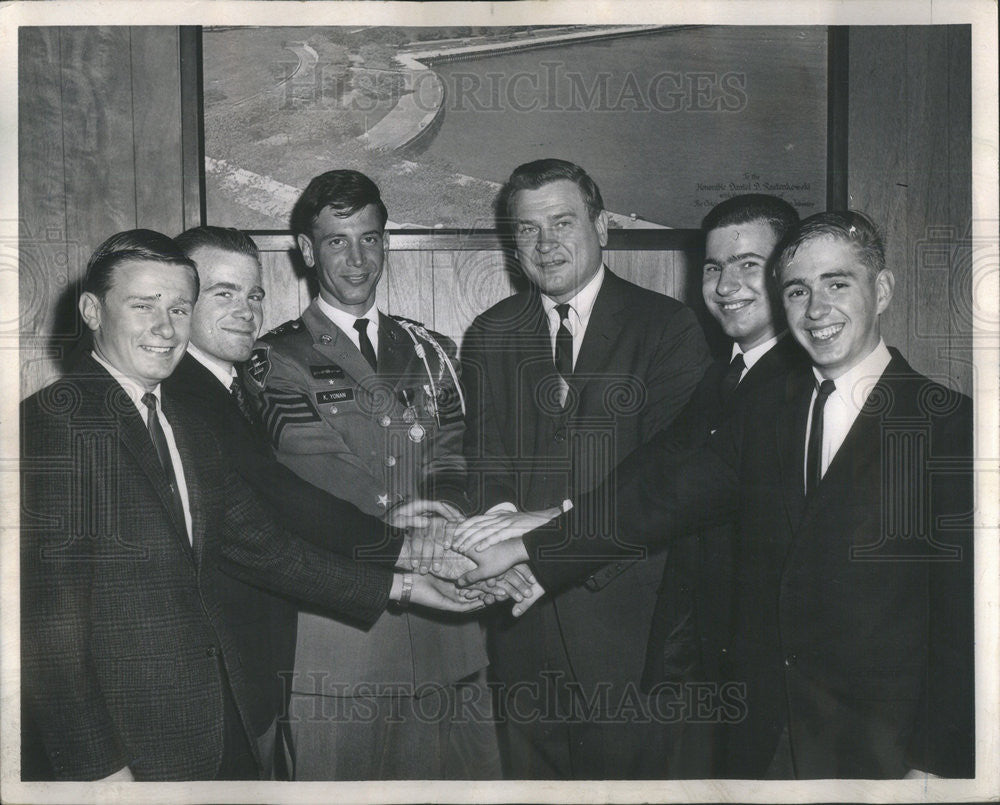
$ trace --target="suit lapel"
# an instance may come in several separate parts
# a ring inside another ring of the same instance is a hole
[[[604,374],[608,371],[611,360],[614,343],[624,323],[622,314],[625,310],[626,304],[621,291],[620,280],[605,267],[605,275],[594,305],[574,370],[572,384],[579,394],[594,375]]]
[[[527,296],[528,322],[531,328],[527,333],[527,340],[524,349],[511,350],[511,357],[517,361],[513,376],[518,377],[518,386],[521,390],[521,406],[527,404],[531,406],[529,410],[539,410],[550,416],[556,413],[556,401],[545,398],[546,405],[542,405],[544,395],[540,396],[538,390],[557,380],[555,371],[553,351],[547,316],[541,303],[540,293],[533,285]]]
[[[185,522],[179,520],[173,497],[166,480],[166,476],[160,463],[146,425],[133,404],[119,384],[105,372],[101,366],[92,360],[93,367],[105,373],[108,379],[107,383],[103,384],[105,397],[110,403],[108,409],[114,411],[118,424],[119,439],[123,447],[133,458],[151,483],[172,524],[175,537],[180,540],[185,550],[190,550]],[[114,399],[119,393],[121,400]]]
[[[786,384],[786,400],[774,424],[778,449],[779,472],[781,479],[782,496],[792,533],[797,532],[805,507],[804,476],[805,446],[805,434],[811,399],[811,374],[796,375],[792,374]]]
[[[207,488],[207,484],[211,482],[218,483],[219,479],[209,479],[202,476],[195,445],[191,443],[189,428],[186,420],[168,398],[164,398],[164,407],[170,421],[184,473],[192,524],[192,533],[189,541],[185,528],[184,537],[186,545],[193,548],[196,562],[200,568],[207,528],[207,513],[203,490]]]
[[[808,517],[815,512],[830,504],[830,498],[843,490],[855,487],[875,462],[881,460],[882,420],[883,409],[886,401],[892,401],[895,397],[888,378],[897,367],[891,363],[874,387],[822,478],[814,493],[807,498],[804,517]]]

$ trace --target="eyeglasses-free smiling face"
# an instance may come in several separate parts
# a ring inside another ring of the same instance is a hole
[[[807,351],[817,369],[824,378],[835,379],[867,357],[877,347],[880,337],[878,314],[886,309],[892,297],[894,278],[890,270],[884,269],[875,274],[861,261],[854,246],[833,236],[823,236],[802,243],[781,270],[780,279],[783,305],[792,334]]]
[[[192,317],[191,342],[208,355],[222,362],[231,364],[247,360],[263,321],[262,303],[264,296],[260,265],[252,256],[203,245],[192,252],[191,257],[198,267],[201,289]]]
[[[321,297],[334,307],[358,316],[364,314],[374,302],[378,283],[382,274],[388,243],[376,205],[369,204],[353,215],[341,217],[329,206],[324,208],[312,223],[311,236],[298,235],[298,243],[307,266],[316,268]]]
[[[766,266],[778,241],[778,236],[767,221],[758,220],[745,223],[729,225],[711,230],[707,235],[702,280],[703,297],[708,311],[720,324],[725,333],[737,342],[742,350],[746,351],[764,342],[776,333],[771,297],[768,291]]]
[[[183,356],[188,342],[192,311],[197,293],[193,269],[184,265],[145,260],[134,260],[118,264],[113,271],[111,285],[103,300],[89,291],[81,295],[80,310],[85,322],[94,333],[94,350],[121,373],[149,391],[171,374]]]
[[[603,261],[603,247],[607,241],[607,216],[603,210],[592,221],[581,190],[573,181],[560,179],[537,188],[516,191],[510,203],[519,263],[531,281],[544,293],[559,303],[572,299],[600,269]]]

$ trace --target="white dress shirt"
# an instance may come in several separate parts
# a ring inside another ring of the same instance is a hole
[[[757,362],[773,347],[778,343],[779,339],[783,337],[786,331],[783,331],[766,341],[744,352],[738,344],[734,342],[731,357],[730,364],[737,354],[742,354],[744,359],[744,368],[740,376],[740,382],[745,377],[747,373],[753,366]]]
[[[316,299],[319,310],[351,340],[354,345],[360,349],[359,333],[354,326],[356,321],[363,318],[372,322],[367,328],[367,334],[376,356],[378,355],[378,337],[379,313],[374,303],[361,317],[341,310],[331,305],[320,296]]]
[[[159,383],[152,391],[157,400],[157,415],[166,440],[183,511],[188,539],[192,543],[192,522],[187,488],[183,468],[172,429],[162,408]],[[95,352],[91,352],[93,358],[106,369],[125,391],[135,406],[144,424],[146,423],[149,410],[141,400],[147,390],[131,379],[125,376]]]
[[[875,386],[891,360],[891,356],[884,342],[881,338],[876,348],[865,358],[842,375],[834,379],[836,389],[827,400],[823,412],[823,436],[820,460],[820,477],[824,476]],[[807,422],[805,443],[808,447],[811,420],[811,412]],[[825,380],[813,366],[817,385]],[[810,404],[810,413],[818,391],[814,388]],[[803,478],[806,478],[806,462],[803,466]]]
[[[605,269],[603,264],[593,278],[573,297],[568,302],[570,308],[567,319],[567,326],[573,338],[573,365],[575,366],[592,312],[605,275]],[[559,314],[555,309],[557,302],[548,296],[542,293],[541,301],[548,323],[553,358],[555,354],[555,344],[560,322]],[[485,514],[503,511],[516,512],[518,507],[511,501],[503,501],[492,506]],[[572,501],[566,499],[562,504],[564,512],[573,507]]]
[[[575,366],[596,300],[604,278],[605,271],[603,264],[593,278],[573,297],[567,302],[570,306],[567,319],[567,327],[573,338],[573,366]],[[558,302],[542,293],[541,301],[549,326],[552,354],[555,355],[556,338],[560,325],[560,317],[555,308]]]

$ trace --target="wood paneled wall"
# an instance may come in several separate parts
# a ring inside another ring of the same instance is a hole
[[[82,329],[75,308],[77,286],[91,252],[111,233],[140,226],[174,234],[183,230],[182,155],[178,29],[170,27],[22,27],[19,32],[19,190],[21,396],[26,396],[58,375],[61,359],[76,343]]]
[[[390,251],[376,301],[387,312],[415,319],[460,343],[474,317],[516,289],[501,249],[412,248],[414,239],[404,235],[393,239],[390,235]],[[290,237],[263,236],[257,238],[262,254],[266,294],[264,328],[270,329],[290,319],[297,318],[309,303],[315,291],[306,278]],[[697,254],[683,250],[629,251],[610,249],[604,254],[610,268],[628,280],[668,295],[688,301],[688,279],[693,265],[700,265]],[[695,306],[701,306],[699,285],[690,301]]]
[[[894,301],[882,318],[885,342],[898,347],[916,369],[970,395],[974,387],[972,366],[971,127],[971,48],[969,26],[850,28],[848,183],[851,207],[867,213],[884,229],[888,263],[896,278]]]

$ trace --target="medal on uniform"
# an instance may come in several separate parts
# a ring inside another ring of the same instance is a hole
[[[415,423],[408,429],[408,438],[415,443],[418,443],[422,441],[426,432],[424,427],[419,423]]]
[[[405,407],[402,417],[405,423],[410,425],[407,434],[409,439],[415,443],[422,441],[425,435],[425,428],[417,422],[418,416],[412,389],[406,388],[400,390],[399,395],[400,399]]]

